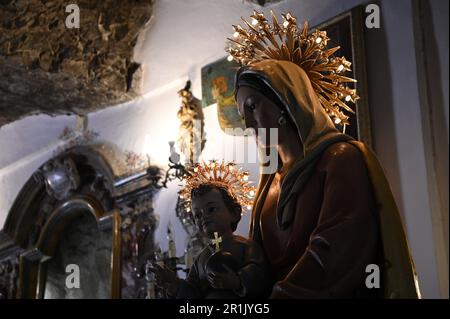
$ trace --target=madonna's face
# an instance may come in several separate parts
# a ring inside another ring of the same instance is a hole
[[[258,145],[264,147],[275,146],[273,142],[270,144],[270,128],[279,128],[278,120],[281,115],[280,107],[273,102],[262,93],[255,89],[247,86],[241,86],[238,90],[236,97],[239,114],[245,122],[246,127],[255,130]],[[265,129],[265,135],[261,136],[261,131],[257,129]]]

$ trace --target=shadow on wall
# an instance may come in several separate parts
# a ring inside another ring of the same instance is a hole
[[[389,59],[386,35],[387,30],[383,28],[375,29],[369,29],[365,28],[364,32],[366,47],[367,77],[368,97],[372,127],[373,147],[386,173],[402,217],[404,218],[404,211],[401,185],[399,169],[399,159],[396,138],[396,129],[394,121],[393,85],[391,75],[391,69],[392,64]],[[380,1],[375,1],[377,5],[381,6]]]
[[[434,166],[436,172],[437,186],[442,206],[441,211],[447,214],[444,227],[446,234],[446,249],[448,252],[448,221],[449,205],[448,201],[449,187],[449,172],[448,168],[449,158],[449,143],[446,124],[446,118],[445,109],[449,105],[445,105],[442,78],[442,72],[448,72],[448,70],[444,70],[440,64],[438,42],[432,19],[432,12],[429,1],[419,1],[423,32],[425,36],[423,45],[425,49],[425,53],[426,82],[428,94],[427,98],[430,105],[429,124],[431,128],[431,135]],[[447,13],[448,11],[448,2],[444,2],[447,4]],[[447,48],[447,56],[448,54],[448,46]]]

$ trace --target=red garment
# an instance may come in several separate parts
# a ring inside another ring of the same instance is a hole
[[[361,294],[361,288],[365,287],[366,265],[376,262],[378,247],[378,225],[368,173],[361,152],[349,143],[342,142],[333,144],[325,150],[317,164],[314,172],[296,200],[296,210],[293,222],[286,230],[281,230],[277,223],[276,208],[280,185],[278,176],[272,175],[270,188],[265,199],[261,197],[264,202],[262,207],[260,220],[253,222],[260,225],[261,237],[254,239],[260,242],[266,253],[276,282],[272,294],[272,298],[310,298],[351,297]]]

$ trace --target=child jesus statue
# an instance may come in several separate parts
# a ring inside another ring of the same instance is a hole
[[[198,164],[185,179],[186,184],[180,196],[187,204],[187,210],[191,211],[200,233],[211,241],[196,258],[188,274],[186,279],[179,279],[173,271],[165,267],[155,264],[155,271],[158,285],[167,292],[170,297],[188,299],[192,298],[203,299],[261,297],[267,296],[268,281],[263,251],[255,241],[234,234],[244,208],[251,208],[255,191],[248,181],[248,173],[236,168],[234,163],[224,163],[212,162],[208,164]]]

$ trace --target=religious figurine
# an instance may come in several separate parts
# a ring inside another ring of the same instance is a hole
[[[206,134],[204,131],[204,116],[201,105],[201,101],[194,97],[191,91],[191,83],[189,80],[183,89],[177,92],[182,100],[182,104],[177,114],[177,116],[180,121],[178,139],[177,143],[181,151],[185,155],[186,162],[191,163],[197,162],[200,155],[205,146],[206,140]]]
[[[158,285],[164,289],[169,296],[177,298],[231,298],[264,296],[268,290],[264,255],[258,244],[251,240],[233,234],[240,220],[243,207],[251,207],[255,193],[253,188],[248,180],[248,173],[236,168],[233,163],[224,163],[212,162],[208,164],[197,164],[189,175],[185,177],[186,185],[180,195],[187,205],[187,209],[191,211],[202,235],[210,239],[211,243],[205,247],[195,259],[186,279],[179,279],[173,271],[164,266],[154,265]]]
[[[397,208],[384,173],[372,151],[363,144],[340,132],[333,123],[348,125],[348,117],[344,112],[353,112],[347,103],[358,100],[357,92],[346,84],[357,81],[343,75],[350,70],[351,63],[344,58],[332,56],[340,47],[327,48],[328,37],[324,31],[309,32],[306,21],[302,30],[290,13],[283,15],[284,22],[279,24],[274,12],[270,23],[260,12],[254,12],[251,23],[244,20],[245,26],[234,26],[235,31],[228,51],[231,57],[244,66],[236,72],[235,95],[239,111],[248,128],[267,130],[266,138],[257,138],[258,146],[263,149],[275,148],[279,159],[277,172],[267,172],[261,166],[261,174],[250,226],[250,237],[261,245],[268,259],[273,280],[271,298],[341,298],[364,297],[415,298],[419,296],[415,271]],[[368,265],[379,267],[381,279],[380,290],[366,284]],[[278,142],[271,142],[269,128],[277,128]]]

